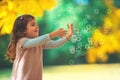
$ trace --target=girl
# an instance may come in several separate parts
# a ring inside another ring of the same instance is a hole
[[[27,15],[23,15],[17,18],[14,23],[11,39],[10,43],[8,47],[8,51],[7,55],[13,62],[13,67],[12,71],[11,80],[42,80],[42,53],[43,49],[54,48],[58,47],[65,43],[71,37],[72,33],[72,25],[68,25],[68,32],[62,28],[59,29],[50,33],[43,35],[38,37],[39,29],[35,19],[32,15],[25,14]],[[57,36],[61,38],[55,41],[51,39],[53,39],[53,38],[57,37]]]

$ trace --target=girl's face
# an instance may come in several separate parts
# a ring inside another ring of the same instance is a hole
[[[30,20],[27,25],[27,30],[25,32],[27,37],[31,38],[35,38],[36,37],[39,35],[39,29],[37,23],[35,19],[31,20]]]

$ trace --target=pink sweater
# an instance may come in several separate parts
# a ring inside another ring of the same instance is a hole
[[[13,66],[11,78],[11,80],[42,80],[42,70],[43,64],[42,57],[43,49],[45,48],[49,49],[47,48],[55,48],[60,46],[66,42],[68,40],[64,37],[65,38],[61,38],[55,41],[51,40],[50,39],[48,34],[44,35],[34,39],[22,38],[18,41],[16,48],[16,57],[14,61]]]

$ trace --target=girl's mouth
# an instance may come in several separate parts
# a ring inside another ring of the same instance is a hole
[[[33,31],[36,32],[38,32],[38,30]]]

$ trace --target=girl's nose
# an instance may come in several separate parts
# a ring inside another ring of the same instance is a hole
[[[36,28],[39,29],[39,26],[37,24]]]
[[[37,26],[36,24],[36,28],[39,28],[38,24]]]

